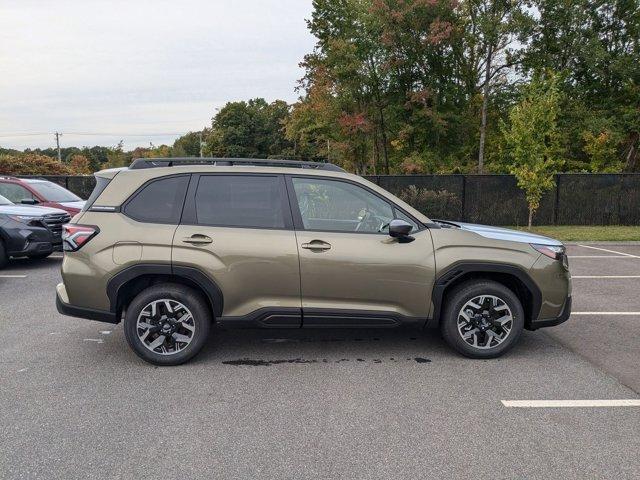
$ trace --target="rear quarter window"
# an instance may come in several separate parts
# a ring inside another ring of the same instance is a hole
[[[89,209],[93,205],[96,200],[110,183],[111,179],[107,178],[101,177],[96,176],[96,184],[91,194],[85,203],[82,209],[83,212]]]
[[[156,179],[146,184],[131,197],[125,204],[123,210],[124,214],[133,219],[141,222],[152,223],[178,224],[180,219],[185,196],[190,177],[186,175]]]

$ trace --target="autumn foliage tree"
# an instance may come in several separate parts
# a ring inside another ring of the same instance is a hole
[[[9,154],[0,156],[0,174],[9,175],[68,175],[74,173],[69,166],[49,156],[33,153],[26,154]]]

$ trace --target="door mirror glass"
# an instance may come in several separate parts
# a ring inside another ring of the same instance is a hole
[[[393,219],[389,224],[389,235],[394,238],[403,239],[410,239],[409,234],[413,228],[411,224],[403,220],[399,219]]]
[[[33,198],[24,198],[20,200],[20,202],[21,204],[32,205],[39,203],[37,199]]]

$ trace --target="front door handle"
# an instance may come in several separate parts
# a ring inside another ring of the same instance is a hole
[[[321,251],[325,251],[331,249],[331,244],[328,243],[321,240],[314,240],[310,242],[302,244],[302,248],[312,250]]]
[[[194,245],[202,245],[209,244],[213,241],[209,236],[201,234],[195,234],[191,236],[183,238],[182,241],[184,243],[188,243]]]

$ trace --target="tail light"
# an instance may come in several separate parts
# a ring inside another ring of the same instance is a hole
[[[80,225],[72,224],[64,224],[62,232],[63,250],[66,251],[77,251],[99,233],[99,228],[95,226]]]

